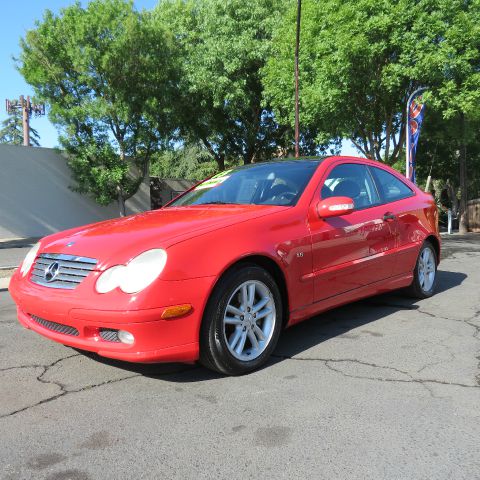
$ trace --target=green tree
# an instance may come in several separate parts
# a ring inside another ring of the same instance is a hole
[[[474,172],[475,163],[468,165],[473,161],[478,150],[478,128],[480,117],[480,2],[476,0],[456,0],[439,2],[440,9],[432,11],[431,18],[439,17],[441,25],[437,32],[437,40],[431,50],[431,55],[421,55],[415,67],[427,77],[432,89],[431,104],[442,112],[444,120],[457,125],[453,130],[457,132],[456,139],[451,144],[456,148],[455,153],[459,165],[460,210],[459,229],[461,234],[468,231],[467,214],[468,187]]]
[[[161,178],[182,178],[192,180],[200,180],[218,172],[217,164],[209,152],[201,145],[188,144],[177,148],[164,150],[155,154],[152,159],[150,171],[151,175]]]
[[[156,176],[162,178],[178,178],[192,180],[201,180],[218,172],[218,164],[202,144],[186,144],[174,149],[170,149],[164,150],[155,154],[152,159],[150,171],[152,176]],[[240,164],[240,159],[232,160],[226,162],[225,167],[228,168]]]
[[[470,168],[466,179],[468,195],[467,199],[480,198],[480,121],[473,119],[466,121],[464,135],[457,115],[446,120],[441,111],[436,110],[432,107],[427,110],[417,150],[417,176],[419,184],[423,184],[430,172],[435,183],[436,196],[439,201],[443,190],[448,195],[450,204],[454,206],[454,211],[458,211],[458,202],[461,196],[460,181],[460,155],[465,145],[466,164]],[[445,198],[442,202],[445,206]]]
[[[246,163],[267,159],[276,153],[278,147],[283,146],[288,127],[279,127],[268,104],[264,98],[260,72],[271,54],[271,37],[279,22],[286,1],[280,0],[233,0],[226,2],[222,0],[167,0],[159,3],[155,10],[154,15],[160,29],[170,28],[175,38],[180,67],[179,90],[175,105],[180,138],[187,143],[201,142],[217,163],[219,169],[224,169],[226,160],[240,158]]]
[[[163,144],[170,131],[170,97],[175,80],[171,50],[171,38],[157,25],[153,28],[150,13],[136,11],[131,1],[117,0],[92,0],[85,9],[78,3],[62,10],[58,16],[47,10],[43,17],[21,42],[19,69],[40,100],[50,105],[49,118],[61,130],[60,143],[68,153],[78,191],[89,194],[99,203],[105,205],[117,199],[121,215],[125,214],[125,201],[136,192],[146,173],[151,155]]]
[[[304,0],[303,9],[300,55],[301,125],[303,129],[317,129],[317,140],[321,142],[333,139],[348,138],[363,155],[392,164],[401,159],[405,136],[405,107],[408,96],[419,86],[429,86],[431,94],[426,96],[432,104],[442,104],[442,110],[447,116],[478,103],[478,48],[479,2],[454,0],[347,0],[340,2],[333,0]],[[280,122],[293,126],[293,56],[295,9],[293,3],[274,39],[273,53],[264,70],[265,92]]]
[[[16,145],[23,145],[23,119],[21,110],[14,109],[3,122],[2,122],[0,132],[0,143]],[[37,131],[30,126],[30,145],[38,147],[40,145],[39,141],[40,137]]]

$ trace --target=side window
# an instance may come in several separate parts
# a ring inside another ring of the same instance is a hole
[[[323,199],[334,196],[344,196],[352,198],[356,209],[366,208],[380,203],[380,199],[372,179],[365,165],[357,164],[342,164],[333,168],[325,182],[321,190],[321,198]]]
[[[370,167],[384,202],[387,203],[395,201],[412,196],[413,192],[406,184],[390,173],[382,169],[374,167]]]

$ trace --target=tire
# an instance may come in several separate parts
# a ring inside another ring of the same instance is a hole
[[[220,280],[212,293],[207,305],[203,319],[200,334],[200,362],[209,369],[228,375],[241,375],[259,368],[266,362],[277,344],[283,321],[283,309],[280,291],[275,281],[267,271],[253,264],[245,264],[227,272]]]
[[[407,294],[412,297],[420,299],[429,298],[434,294],[437,280],[437,269],[438,261],[435,249],[429,241],[426,241],[422,246],[419,253],[414,271],[414,277],[412,283],[407,290]]]

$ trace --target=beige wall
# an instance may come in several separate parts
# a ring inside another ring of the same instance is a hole
[[[61,230],[119,216],[116,202],[104,208],[87,197],[72,191],[69,187],[74,185],[69,168],[64,157],[52,149],[5,145],[0,145],[0,240],[23,237],[40,237]],[[127,215],[150,209],[150,191],[147,179],[134,197],[127,201]]]

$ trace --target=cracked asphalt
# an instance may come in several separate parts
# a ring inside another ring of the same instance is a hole
[[[89,479],[200,479],[204,478],[347,479],[480,479],[480,235],[444,237],[444,253],[439,274],[439,291],[433,298],[416,302],[397,294],[382,295],[328,312],[284,332],[269,366],[248,376],[232,378],[218,376],[196,365],[135,365],[105,360],[56,344],[22,328],[16,321],[14,305],[6,291],[0,292],[0,479],[84,480]]]

